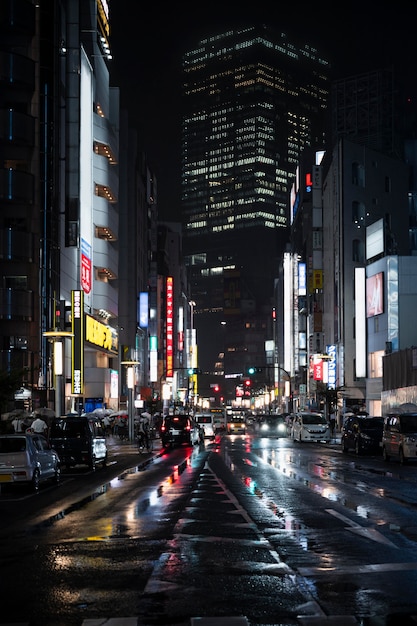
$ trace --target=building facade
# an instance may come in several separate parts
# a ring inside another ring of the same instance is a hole
[[[189,272],[190,288],[196,304],[195,324],[197,328],[202,369],[213,372],[223,353],[225,370],[231,373],[265,359],[264,343],[271,331],[272,296],[280,258],[289,234],[288,196],[300,155],[305,147],[324,142],[330,66],[320,53],[306,44],[296,45],[283,34],[266,27],[249,27],[215,35],[201,41],[183,56],[182,188],[182,206],[185,262]],[[227,332],[220,332],[225,321]]]
[[[140,328],[138,303],[142,290],[148,293],[150,224],[156,223],[157,213],[148,209],[156,204],[156,184],[147,168],[127,124],[123,128],[125,150],[122,157],[123,179],[120,187],[120,130],[119,89],[110,86],[110,25],[107,3],[100,0],[16,1],[1,4],[0,17],[2,66],[5,70],[0,78],[1,151],[0,198],[0,271],[2,276],[0,313],[1,367],[3,372],[21,371],[23,385],[28,391],[26,409],[48,406],[60,413],[87,410],[105,406],[117,409],[124,391],[124,370],[120,363],[126,356],[119,341],[121,335],[128,359],[140,362],[136,370],[137,396],[149,380],[147,328]],[[119,293],[121,273],[130,280]]]

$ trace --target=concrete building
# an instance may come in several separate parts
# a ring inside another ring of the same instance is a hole
[[[120,334],[128,352],[127,358],[142,363],[135,370],[135,393],[149,381],[147,328],[141,328],[138,317],[140,292],[148,290],[150,259],[148,255],[151,224],[156,224],[157,214],[149,208],[156,205],[156,182],[145,165],[127,121],[122,128],[125,150],[121,159],[119,150],[120,122],[119,89],[110,85],[110,27],[107,3],[100,0],[54,0],[37,3],[30,0],[11,1],[1,5],[1,65],[7,69],[0,77],[1,154],[0,193],[0,270],[3,277],[0,302],[1,367],[3,371],[21,370],[23,386],[31,390],[26,403],[28,410],[48,405],[60,413],[93,409],[105,405],[118,409],[124,386]],[[123,167],[123,178],[120,186],[120,159]]]
[[[282,33],[266,26],[250,27],[215,34],[199,42],[183,56],[182,203],[185,262],[188,268],[191,293],[196,303],[195,321],[200,349],[200,364],[205,372],[216,374],[216,364],[222,361],[226,374],[242,372],[251,365],[265,364],[265,340],[270,338],[273,288],[281,256],[289,236],[288,196],[300,155],[307,146],[324,142],[330,67],[319,51],[305,43],[297,44]],[[227,333],[220,331],[225,321]]]

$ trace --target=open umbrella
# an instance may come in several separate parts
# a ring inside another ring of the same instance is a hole
[[[3,420],[7,414],[7,419],[12,421],[13,419],[18,418],[24,419],[29,418],[31,417],[30,413],[23,409],[13,409],[11,412],[3,414]]]
[[[111,409],[103,408],[96,408],[91,412],[95,415],[102,418],[105,416],[109,416],[112,414],[112,410]]]
[[[41,407],[36,409],[32,412],[34,417],[40,416],[38,417],[55,417],[55,412],[53,409],[46,407]]]
[[[401,404],[398,408],[398,411],[402,413],[413,413],[417,412],[417,405],[413,403],[409,402]]]
[[[110,413],[109,417],[113,418],[122,417],[128,417],[128,411],[126,410],[120,410],[118,411],[117,411]]]

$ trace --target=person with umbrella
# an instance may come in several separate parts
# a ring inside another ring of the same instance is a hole
[[[32,423],[30,429],[33,432],[38,434],[42,434],[46,436],[48,428],[48,427],[45,421],[38,415]]]
[[[27,428],[27,424],[24,419],[22,415],[16,415],[16,416],[12,421],[12,423],[15,433],[23,433],[25,432]]]
[[[142,449],[146,448],[146,450],[151,451],[152,447],[152,443],[150,430],[151,424],[151,416],[148,412],[143,412],[139,417],[138,430],[137,434],[138,448]]]

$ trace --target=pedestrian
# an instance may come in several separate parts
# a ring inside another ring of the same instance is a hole
[[[12,422],[13,427],[15,432],[18,433],[22,433],[26,431],[27,425],[22,417],[17,416]]]
[[[35,419],[32,423],[30,428],[33,432],[38,434],[42,434],[46,436],[48,427],[45,421],[39,416],[35,418]]]
[[[108,415],[105,415],[103,419],[103,424],[106,436],[111,436],[113,428],[113,424],[112,421]]]
[[[336,418],[334,413],[333,412],[330,416],[330,427],[331,435],[332,439],[335,435],[336,419]]]
[[[150,418],[146,413],[140,414],[138,425],[138,431],[137,435],[139,444],[149,449],[150,433],[150,427],[151,423]]]

